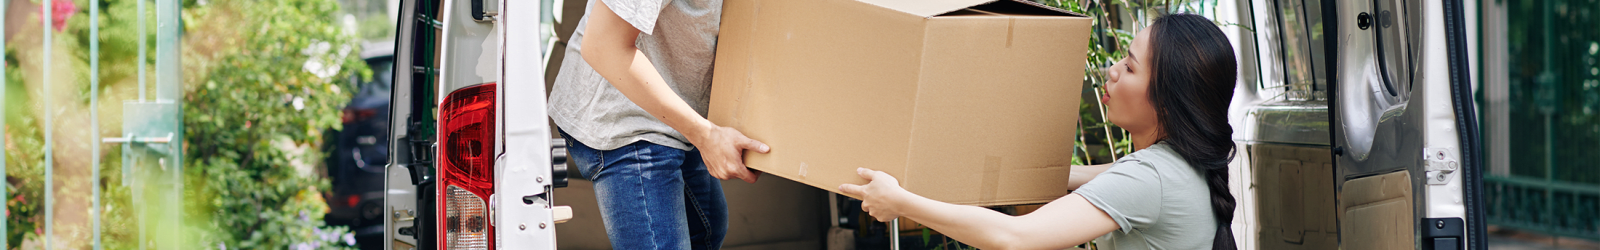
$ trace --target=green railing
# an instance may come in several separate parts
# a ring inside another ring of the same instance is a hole
[[[1554,236],[1600,240],[1600,185],[1553,181],[1523,177],[1489,176],[1484,178],[1484,194],[1487,202],[1486,209],[1488,223],[1496,226],[1536,232]]]

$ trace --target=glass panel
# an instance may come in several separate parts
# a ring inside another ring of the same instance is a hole
[[[1382,86],[1383,92],[1390,97],[1400,98],[1400,102],[1404,102],[1415,79],[1417,66],[1413,61],[1420,51],[1413,48],[1410,44],[1420,41],[1421,30],[1416,28],[1413,24],[1420,23],[1421,13],[1410,13],[1418,8],[1418,1],[1412,0],[1378,0],[1376,7],[1376,12],[1373,17],[1378,31],[1374,33],[1378,39],[1376,48],[1381,55],[1380,68],[1384,70]]]
[[[1285,83],[1283,73],[1285,66],[1282,62],[1283,46],[1282,39],[1283,35],[1279,24],[1280,16],[1277,11],[1277,1],[1263,1],[1263,6],[1251,6],[1254,18],[1260,19],[1260,25],[1255,25],[1257,43],[1264,48],[1257,50],[1261,78],[1258,82],[1256,88],[1258,96],[1268,99],[1282,98],[1285,91]]]
[[[1323,57],[1322,52],[1323,36],[1320,13],[1317,6],[1307,6],[1303,1],[1277,1],[1276,11],[1278,15],[1279,26],[1282,33],[1281,42],[1283,86],[1263,86],[1263,89],[1275,88],[1283,90],[1283,98],[1287,100],[1325,100],[1324,78],[1326,73],[1321,61],[1316,60]]]

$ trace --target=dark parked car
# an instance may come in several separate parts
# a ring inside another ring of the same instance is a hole
[[[373,71],[371,81],[362,82],[354,78],[350,82],[360,82],[353,97],[342,111],[343,130],[329,132],[326,164],[332,185],[332,195],[326,199],[331,210],[323,219],[330,225],[348,226],[355,235],[362,249],[382,249],[384,170],[389,158],[389,117],[394,59],[392,42],[366,44],[361,56]]]

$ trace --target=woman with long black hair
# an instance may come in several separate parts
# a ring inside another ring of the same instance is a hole
[[[1230,228],[1236,203],[1228,188],[1228,165],[1236,150],[1231,138],[1232,130],[1226,118],[1236,79],[1236,62],[1230,42],[1212,21],[1194,14],[1177,14],[1157,18],[1152,25],[1137,34],[1126,57],[1109,69],[1104,99],[1110,121],[1131,133],[1136,151],[1105,168],[1078,166],[1089,171],[1074,171],[1074,193],[1053,201],[1027,215],[1011,216],[980,207],[955,205],[931,200],[906,191],[887,173],[859,168],[858,173],[871,182],[865,185],[841,185],[841,192],[864,198],[862,209],[882,222],[905,216],[964,243],[986,249],[1064,249],[1098,238],[1097,246],[1104,249],[1237,249]],[[1075,178],[1087,172],[1093,179]]]

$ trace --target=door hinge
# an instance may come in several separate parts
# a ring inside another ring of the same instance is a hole
[[[1423,154],[1427,181],[1428,185],[1444,185],[1449,183],[1455,173],[1457,173],[1460,169],[1459,161],[1449,153],[1453,148],[1425,148]]]

